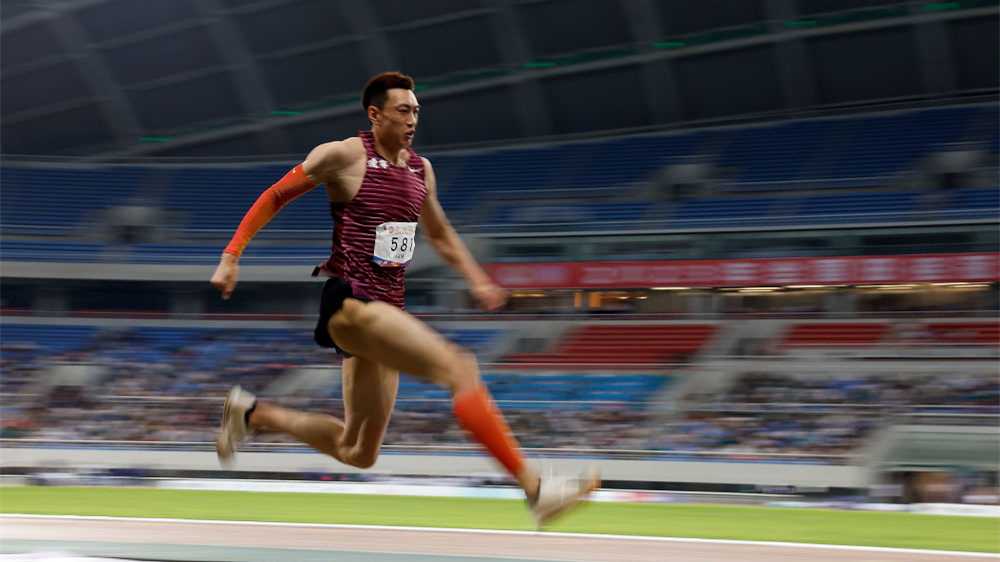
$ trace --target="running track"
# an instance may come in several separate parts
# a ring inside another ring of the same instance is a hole
[[[41,552],[151,560],[189,561],[302,562],[326,561],[349,562],[497,562],[514,560],[528,562],[768,562],[776,561],[843,562],[914,562],[980,560],[1000,560],[1000,556],[952,552],[706,540],[632,537],[574,534],[360,526],[93,517],[0,515],[0,561],[69,560],[52,555],[40,556]]]

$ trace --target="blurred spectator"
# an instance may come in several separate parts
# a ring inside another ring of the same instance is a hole
[[[708,394],[691,393],[681,398],[685,414],[672,416],[648,410],[648,395],[616,401],[578,400],[599,377],[562,377],[564,387],[543,386],[550,402],[543,407],[516,397],[532,384],[533,374],[487,375],[515,433],[527,448],[650,450],[697,454],[707,452],[744,458],[763,453],[795,455],[847,455],[891,414],[912,411],[1000,413],[1000,384],[995,377],[954,375],[949,377],[868,375],[817,377],[794,377],[752,371],[735,378],[727,388]],[[307,338],[278,338],[263,345],[238,331],[220,331],[167,344],[154,342],[132,330],[102,332],[79,349],[50,354],[38,345],[20,343],[2,346],[0,388],[4,396],[0,432],[4,438],[209,442],[214,439],[221,398],[229,386],[237,382],[261,394],[305,364],[330,364],[332,355],[309,344]],[[433,389],[402,394],[386,435],[387,445],[469,444],[464,433],[453,423],[448,400],[440,400]],[[275,397],[296,407],[342,415],[339,385],[332,381],[317,396],[311,389]],[[101,378],[94,385],[62,378],[55,385],[45,375],[56,365],[100,365],[102,369],[84,372]],[[288,436],[261,433],[254,440],[266,443],[290,443]]]

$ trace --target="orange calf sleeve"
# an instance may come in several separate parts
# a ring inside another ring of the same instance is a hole
[[[516,477],[522,470],[524,463],[518,444],[511,434],[509,427],[493,402],[487,388],[481,385],[472,390],[468,390],[455,395],[453,401],[453,410],[460,424],[498,460],[512,476]]]

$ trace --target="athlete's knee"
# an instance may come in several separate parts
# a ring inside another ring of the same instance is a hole
[[[357,468],[364,469],[371,468],[376,462],[379,456],[380,451],[380,447],[366,447],[356,446],[349,449],[343,454],[341,459],[344,463]]]
[[[454,392],[458,392],[465,389],[478,385],[480,381],[480,375],[478,362],[474,354],[456,345],[449,345],[449,356],[447,360],[448,371],[447,382]]]

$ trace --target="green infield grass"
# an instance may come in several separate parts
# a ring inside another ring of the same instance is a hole
[[[48,514],[352,524],[528,530],[533,529],[532,520],[522,501],[332,494],[165,490],[140,488],[0,487],[0,513]],[[922,515],[918,514],[707,505],[590,503],[569,514],[548,530],[566,532],[815,543],[928,549],[1000,552],[1000,518]]]

